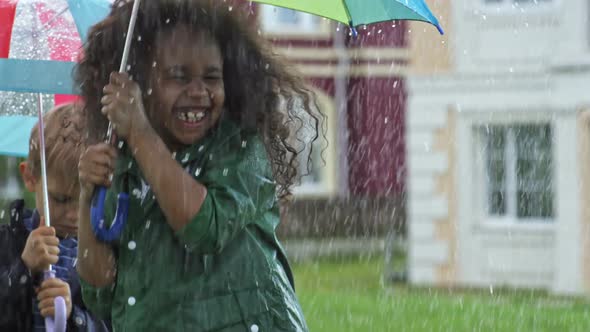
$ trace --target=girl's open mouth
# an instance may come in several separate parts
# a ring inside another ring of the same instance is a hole
[[[177,109],[174,113],[174,115],[177,120],[181,121],[184,126],[190,127],[194,127],[200,125],[207,117],[209,113],[208,109],[203,107],[184,107]]]

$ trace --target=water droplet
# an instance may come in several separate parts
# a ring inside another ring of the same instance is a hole
[[[387,124],[388,122],[388,117],[385,117],[384,119],[384,123]]]
[[[136,242],[132,240],[133,241],[129,241],[128,244],[128,248],[131,250],[135,250],[136,246],[137,246]]]
[[[3,219],[5,214],[5,211],[3,210],[1,211],[0,212],[0,219]]]
[[[151,224],[151,220],[147,220],[146,223],[145,228],[146,230],[150,228]]]
[[[233,6],[229,6],[228,9],[230,12],[233,10]]]
[[[136,303],[136,299],[132,296],[128,298],[128,303],[130,306],[134,306]]]
[[[200,167],[196,169],[195,172],[195,176],[197,177],[199,176],[201,172],[201,168]]]
[[[242,148],[246,148],[247,144],[247,141],[245,140],[243,140],[241,144]]]
[[[165,21],[166,24],[169,24],[170,23],[170,19],[168,17]]]
[[[157,62],[155,61],[152,63],[152,67],[155,68],[157,66]]]
[[[152,94],[153,90],[150,88],[147,89],[147,94],[148,96]]]
[[[142,37],[140,36],[138,36],[137,39],[138,41],[142,41]]]
[[[124,145],[124,141],[119,141],[118,144],[118,148],[121,149],[122,149]]]
[[[126,68],[127,72],[128,71],[131,69],[131,65],[127,65]]]
[[[181,162],[184,163],[185,163],[189,160],[190,156],[190,154],[188,153],[186,153],[183,158]]]
[[[222,171],[223,176],[227,176],[228,174],[228,169],[226,168],[224,168],[223,173]]]

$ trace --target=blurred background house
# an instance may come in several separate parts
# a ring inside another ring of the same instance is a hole
[[[306,79],[319,97],[320,107],[326,118],[328,146],[317,141],[311,172],[294,191],[295,197],[293,204],[285,212],[279,235],[289,239],[331,238],[330,244],[335,250],[381,248],[388,233],[404,233],[404,198],[406,174],[404,134],[406,96],[405,87],[406,68],[410,56],[406,40],[405,23],[384,23],[361,29],[359,38],[352,38],[348,29],[322,18],[273,6],[248,5],[258,19],[263,33],[274,45],[277,53],[285,57]],[[306,160],[301,160],[301,165],[306,165]],[[309,242],[304,246],[309,249]]]
[[[415,24],[411,25],[408,37],[412,52],[412,74],[407,76],[408,96],[406,123],[408,174],[409,275],[411,283],[420,285],[503,286],[542,288],[559,293],[587,293],[590,289],[590,253],[589,238],[590,212],[588,208],[590,139],[588,116],[590,71],[589,1],[525,0],[458,0],[454,1],[429,1],[432,9],[446,19],[442,22],[449,38],[441,40],[434,32]]]

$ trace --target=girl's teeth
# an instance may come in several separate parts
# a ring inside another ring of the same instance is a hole
[[[179,112],[177,116],[180,120],[192,123],[200,121],[205,117],[205,112],[201,111],[197,112]]]

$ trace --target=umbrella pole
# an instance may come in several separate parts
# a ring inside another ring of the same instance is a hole
[[[126,72],[127,62],[130,50],[134,28],[136,23],[137,16],[140,3],[140,0],[135,0],[133,6],[127,33],[122,57],[119,70],[120,73]],[[109,122],[106,139],[107,143],[111,143],[113,132],[113,128],[112,123]]]
[[[41,162],[41,169],[43,190],[44,210],[44,214],[45,226],[49,227],[51,225],[47,181],[45,138],[44,133],[43,111],[42,94],[38,93],[38,121],[39,143]],[[63,297],[59,296],[54,299],[54,306],[55,310],[54,317],[49,316],[45,317],[45,330],[48,332],[65,332],[67,323],[66,310],[66,305]],[[44,280],[55,278],[55,272],[50,264],[44,274]]]
[[[43,190],[44,210],[44,214],[45,224],[48,228],[51,225],[49,209],[49,204],[47,182],[46,158],[44,130],[43,113],[42,98],[42,94],[38,93],[38,117],[40,150],[42,180]]]

